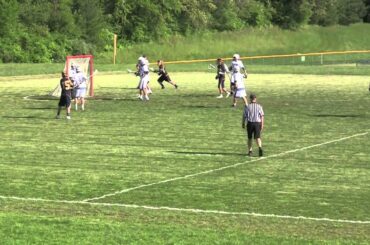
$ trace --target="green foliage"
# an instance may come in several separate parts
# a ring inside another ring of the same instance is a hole
[[[15,0],[0,0],[0,10],[1,8],[0,15],[0,38],[6,38],[14,35],[17,29],[18,25],[19,6],[17,1]]]
[[[338,23],[338,11],[337,4],[338,0],[313,0],[312,11],[312,15],[310,19],[310,24],[315,24],[319,25],[326,26],[332,25]]]
[[[285,29],[298,30],[308,24],[327,26],[339,24],[344,25],[370,20],[370,0],[228,0],[162,0],[158,1],[152,0],[44,0],[0,0],[0,6],[2,10],[0,14],[0,61],[5,62],[48,62],[63,61],[63,54],[79,54],[86,53],[97,54],[112,49],[112,33],[118,34],[119,46],[138,43],[166,42],[177,36],[190,36],[199,33],[211,33],[215,31],[233,31],[251,27],[264,28],[274,25]],[[198,56],[198,52],[188,53],[190,57]]]
[[[99,0],[79,0],[74,7],[74,13],[76,17],[76,24],[79,31],[83,40],[84,41],[90,44],[91,47],[94,47],[90,52],[93,52],[95,47],[99,47],[103,46],[104,44],[100,38],[100,34],[102,30],[105,26],[103,17],[102,8],[100,7]]]
[[[284,28],[289,29],[297,29],[301,26],[307,23],[312,14],[311,8],[311,4],[309,0],[272,0],[271,3],[274,8],[273,17],[273,23],[274,23]]]
[[[68,37],[76,37],[77,28],[72,11],[72,0],[55,0],[51,2],[51,4],[52,18],[49,19],[49,23],[48,23],[50,31],[51,32],[62,33],[60,34],[68,35]]]
[[[344,25],[360,22],[366,14],[366,7],[363,0],[338,0],[338,23]]]
[[[241,18],[239,18],[237,11],[238,7],[236,4],[234,0],[225,0],[223,1],[219,1],[217,4],[217,9],[215,10],[214,17],[215,18],[214,23],[215,28],[220,31],[225,31],[236,30],[241,29],[244,25],[244,24]]]

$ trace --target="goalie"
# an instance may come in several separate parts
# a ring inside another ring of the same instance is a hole
[[[66,107],[67,113],[66,111],[67,116],[66,117],[67,119],[71,119],[70,115],[71,105],[71,101],[73,85],[73,82],[70,80],[68,78],[64,72],[61,73],[62,77],[60,81],[61,93],[60,99],[58,105],[58,109],[56,118],[59,120],[62,107]]]

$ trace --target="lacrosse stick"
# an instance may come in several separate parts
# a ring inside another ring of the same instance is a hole
[[[208,67],[209,70],[213,69],[217,69],[216,68],[213,64],[209,64]]]

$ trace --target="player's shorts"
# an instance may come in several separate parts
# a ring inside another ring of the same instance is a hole
[[[59,102],[58,106],[59,105],[61,108],[62,106],[69,107],[71,104],[71,97],[67,95],[61,95]]]
[[[235,91],[235,93],[234,97],[237,98],[241,98],[246,97],[246,92],[245,88],[237,88]]]
[[[71,98],[74,99],[76,98],[76,90],[77,90],[75,87],[73,90],[72,88],[71,94]]]
[[[145,76],[141,77],[139,87],[140,90],[142,90],[146,89],[149,82],[149,75],[143,75]]]
[[[261,123],[259,122],[248,122],[247,125],[247,129],[248,139],[252,139],[253,135],[254,137],[254,139],[260,138],[261,136]]]
[[[225,88],[225,84],[224,86],[225,80],[225,76],[219,75],[218,82],[218,88]]]
[[[238,83],[243,82],[244,76],[243,74],[239,73],[233,73],[231,76],[230,82],[233,84],[234,84]]]
[[[77,88],[75,89],[76,91],[75,97],[78,98],[84,98],[86,95],[86,88]]]
[[[170,75],[161,75],[158,79],[157,81],[160,83],[164,82],[162,81],[171,82],[171,80],[169,76]]]

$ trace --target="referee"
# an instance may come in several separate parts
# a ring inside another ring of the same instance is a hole
[[[251,103],[246,106],[245,105],[243,116],[242,124],[242,128],[245,128],[245,125],[247,125],[248,143],[248,155],[252,157],[252,139],[253,135],[256,141],[259,148],[259,157],[263,156],[263,153],[261,137],[261,131],[263,130],[264,124],[264,114],[263,109],[261,105],[257,103],[257,98],[255,94],[251,94],[250,97]]]

